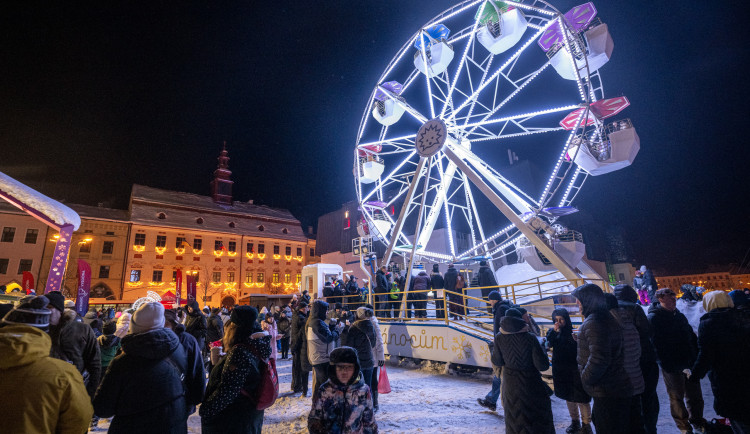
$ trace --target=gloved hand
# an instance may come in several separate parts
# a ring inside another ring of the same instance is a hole
[[[384,360],[380,360],[379,362],[378,360],[378,366],[380,367],[384,366],[385,362]]]

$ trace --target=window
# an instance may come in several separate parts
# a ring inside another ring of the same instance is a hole
[[[254,244],[249,242],[249,243],[246,244],[246,251],[249,253],[254,253]]]
[[[229,222],[228,226],[231,228],[235,228],[236,226],[235,222]]]
[[[291,274],[289,273],[285,273],[284,275],[284,279],[285,283],[291,283]]]
[[[198,271],[193,271],[192,274],[193,277],[195,282],[199,282],[200,280],[200,275]]]
[[[164,235],[157,235],[156,240],[156,247],[162,248],[166,247],[166,236]]]
[[[204,219],[199,217],[199,218],[196,219],[196,223],[198,224],[202,224],[204,223]]]
[[[108,236],[115,236],[115,232],[111,231],[107,231],[106,234]]]
[[[216,283],[220,283],[221,281],[221,272],[213,272],[212,275],[212,282]]]
[[[141,279],[141,270],[137,270],[133,269],[130,273],[130,282],[139,282]]]
[[[314,252],[314,248],[310,248],[309,251],[309,256],[315,256]]]
[[[175,269],[172,273],[172,282],[176,282],[177,272]]]
[[[253,282],[252,277],[253,279],[253,273],[251,272],[246,272],[245,275],[245,283],[249,284]]]
[[[624,281],[625,279],[624,273],[619,273],[618,278],[619,276],[619,281]]]
[[[257,275],[257,282],[260,283],[264,283],[264,273],[260,272]]]
[[[15,228],[13,227],[4,227],[2,235],[2,238],[0,238],[0,242],[6,242],[10,243],[13,242],[15,233]]]
[[[24,243],[29,244],[36,244],[39,232],[39,230],[37,229],[27,229],[27,230]]]
[[[79,251],[81,253],[90,253],[91,249],[91,242],[84,241],[78,245],[80,246]]]
[[[227,282],[234,282],[235,280],[235,272],[228,272],[227,275]]]
[[[215,251],[219,251],[222,250],[223,242],[219,240],[216,240],[215,243],[214,249]]]
[[[288,230],[287,228],[283,228],[282,231],[283,234],[288,234]]]
[[[296,276],[296,282],[297,284],[301,283],[301,277],[302,277],[301,273],[297,273]]]
[[[153,270],[152,277],[152,281],[155,282],[162,282],[163,275],[163,271],[161,270]]]
[[[259,225],[261,226],[258,226],[258,231],[264,231],[265,229],[263,225]]]
[[[7,274],[7,272],[9,264],[9,259],[3,258],[4,259],[0,259],[0,274]]]
[[[274,255],[278,255],[280,251],[280,249],[278,245],[274,245],[273,248],[273,253]]]
[[[102,254],[110,255],[113,253],[114,247],[114,241],[104,241],[103,243]]]
[[[176,237],[175,247],[178,248],[179,248],[183,247],[183,243],[186,242],[186,238],[184,237],[178,237],[180,236]]]
[[[194,238],[193,241],[193,249],[196,250],[201,250],[202,248],[202,239],[200,238]]]
[[[134,241],[134,245],[137,246],[145,246],[146,238],[146,234],[142,233],[136,233],[135,236]]]
[[[33,261],[30,259],[21,259],[19,263],[18,272],[18,274],[21,274],[26,271],[31,271]]]
[[[229,252],[236,252],[236,244],[238,244],[234,241],[229,241],[228,244],[227,248]]]
[[[159,213],[157,217],[159,218],[157,219],[166,219],[166,214],[162,212],[163,213]]]
[[[278,272],[274,272],[272,276],[272,283],[279,283],[279,274]]]
[[[291,246],[286,246],[285,249],[285,255],[287,256],[291,256]]]
[[[296,250],[296,256],[301,257],[302,255],[302,248],[300,247],[299,246]]]
[[[258,246],[258,253],[260,254],[264,254],[265,252],[265,247],[264,243],[259,243]]]
[[[110,268],[110,266],[100,266],[99,273],[99,278],[109,278]]]

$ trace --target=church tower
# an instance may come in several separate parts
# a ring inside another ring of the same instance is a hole
[[[211,184],[211,195],[215,203],[231,206],[233,202],[232,189],[233,182],[230,178],[232,173],[228,168],[228,160],[229,162],[228,152],[226,149],[226,142],[224,142],[223,148],[218,159],[218,164],[217,168],[214,172],[214,178]]]

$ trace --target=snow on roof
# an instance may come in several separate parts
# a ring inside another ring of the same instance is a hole
[[[129,220],[128,210],[108,208],[96,206],[92,206],[77,204],[70,204],[68,205],[83,218],[93,219],[114,220],[119,220],[125,222]]]
[[[0,191],[20,202],[23,207],[28,209],[36,214],[40,214],[60,226],[71,223],[76,231],[80,227],[81,221],[80,216],[73,210],[59,202],[52,199],[0,172]]]

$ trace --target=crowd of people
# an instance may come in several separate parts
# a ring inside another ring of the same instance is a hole
[[[311,433],[348,432],[377,433],[379,371],[386,361],[380,327],[373,306],[363,301],[311,299],[305,291],[281,306],[201,309],[197,301],[190,301],[185,308],[167,309],[159,302],[146,302],[125,311],[93,310],[80,317],[61,293],[52,291],[42,296],[28,295],[15,305],[0,305],[0,396],[14,396],[15,406],[2,406],[3,433],[80,432],[96,428],[100,418],[110,418],[109,432],[187,433],[187,419],[198,410],[203,433],[261,433],[265,408],[272,406],[279,393],[276,360],[292,359],[291,395],[313,397],[307,425]],[[486,295],[493,314],[492,388],[478,403],[495,412],[501,399],[507,433],[555,433],[550,395],[566,401],[571,421],[565,433],[602,433],[655,433],[660,408],[656,388],[661,373],[669,398],[671,416],[681,433],[707,432],[700,378],[709,375],[716,413],[729,419],[734,433],[750,433],[750,380],[742,374],[745,361],[750,360],[750,291],[711,291],[700,295],[700,301],[685,287],[692,303],[701,303],[707,313],[701,319],[697,334],[676,306],[676,293],[667,287],[656,291],[646,314],[639,293],[629,285],[618,285],[610,295],[594,284],[585,284],[572,292],[584,321],[575,332],[569,311],[561,307],[552,311],[553,324],[544,337],[530,313],[491,290]],[[432,276],[423,271],[415,275],[410,286],[418,291],[456,288],[457,272],[451,265],[443,276],[434,267]],[[381,269],[375,279],[398,287],[399,274]],[[549,387],[540,374],[551,366],[554,389]],[[413,304],[415,315],[419,315],[419,304]],[[308,388],[312,372],[312,395]]]
[[[378,370],[385,362],[383,343],[372,306],[365,304],[352,311],[344,310],[340,303],[331,306],[323,300],[311,301],[307,292],[284,306],[263,307],[237,306],[232,309],[201,309],[196,301],[190,301],[185,308],[167,309],[159,302],[146,302],[124,312],[90,310],[82,319],[60,292],[53,291],[42,296],[28,295],[14,305],[0,304],[0,368],[2,372],[0,395],[13,398],[20,405],[2,406],[3,433],[80,433],[96,429],[100,418],[110,418],[109,433],[187,433],[189,416],[198,410],[202,433],[261,433],[265,409],[274,403],[279,394],[275,360],[288,358],[291,350],[293,377],[290,393],[308,397],[309,372],[313,372],[312,404],[308,419],[311,433],[347,432],[374,433],[378,430],[374,415],[378,410]]]
[[[494,291],[487,295],[493,310],[495,339],[492,348],[493,378],[491,391],[483,398],[477,399],[479,404],[494,411],[501,394],[507,433],[555,433],[550,398],[552,394],[567,402],[571,422],[565,433],[592,433],[592,423],[598,433],[655,433],[660,408],[656,388],[661,373],[669,398],[671,415],[680,433],[705,433],[713,427],[703,416],[704,404],[700,381],[708,373],[714,397],[714,408],[717,414],[727,418],[735,434],[750,434],[750,379],[742,374],[744,365],[750,358],[750,290],[726,292],[716,291],[706,292],[698,302],[688,294],[691,303],[700,302],[707,313],[701,318],[697,336],[686,317],[676,307],[676,293],[668,288],[656,289],[647,314],[639,304],[643,300],[630,285],[617,285],[612,293],[605,293],[595,284],[586,284],[573,291],[579,312],[584,318],[582,325],[574,332],[568,310],[559,307],[552,312],[553,325],[543,340],[534,329],[534,322],[523,308],[513,305]],[[554,391],[542,380],[541,373],[551,366],[544,349],[552,349],[551,363]]]

